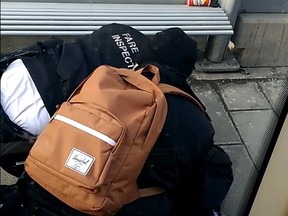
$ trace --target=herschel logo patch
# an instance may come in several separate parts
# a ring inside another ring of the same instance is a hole
[[[89,171],[95,160],[95,157],[92,156],[76,148],[73,148],[71,151],[65,164],[66,167],[81,174],[85,176]]]

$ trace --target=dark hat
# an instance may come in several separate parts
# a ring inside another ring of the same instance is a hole
[[[144,63],[150,61],[155,61],[159,63],[165,64],[169,66],[183,74],[189,76],[194,68],[194,65],[197,58],[197,43],[185,33],[182,29],[176,27],[174,28],[170,28],[157,33],[154,37],[147,41],[140,50],[140,52],[137,61],[138,64]]]

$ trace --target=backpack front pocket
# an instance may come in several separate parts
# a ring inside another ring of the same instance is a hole
[[[106,178],[109,174],[104,171],[110,164],[108,162],[112,152],[117,148],[117,144],[122,140],[125,133],[125,128],[118,119],[106,110],[99,108],[89,108],[82,104],[71,104],[67,102],[62,104],[61,106],[45,129],[45,133],[41,134],[30,153],[31,158],[38,158],[34,162],[38,166],[63,180],[88,189],[94,189],[96,184],[101,184],[101,178]],[[53,137],[48,135],[53,133]]]

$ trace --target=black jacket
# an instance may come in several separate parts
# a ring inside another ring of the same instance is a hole
[[[54,113],[57,105],[67,98],[78,85],[92,72],[99,66],[105,64],[117,67],[134,68],[136,56],[140,53],[140,46],[148,40],[146,36],[140,32],[129,26],[113,23],[102,27],[91,34],[83,36],[70,42],[59,43],[55,46],[46,46],[40,43],[40,54],[32,57],[28,56],[21,57],[31,76],[39,92],[50,115]]]
[[[160,135],[147,160],[138,180],[139,186],[144,187],[156,185],[168,189],[174,189],[178,185],[183,183],[183,179],[191,178],[189,171],[190,172],[203,160],[204,156],[214,143],[213,139],[214,135],[214,129],[206,113],[204,113],[192,102],[186,98],[176,95],[172,95],[166,94],[168,109],[167,117],[164,126]],[[193,92],[186,82],[186,78],[179,73],[168,69],[164,66],[158,65],[160,69],[160,82],[173,85],[188,93],[193,95]]]

